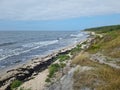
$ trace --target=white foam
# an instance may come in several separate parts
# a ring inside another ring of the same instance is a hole
[[[18,55],[29,52],[36,49],[40,48],[40,47],[49,45],[54,44],[58,42],[58,40],[52,40],[54,41],[49,41],[35,42],[23,45],[23,48],[17,48],[13,50],[9,49],[10,50],[4,50],[4,52],[0,54],[0,60],[4,60],[5,59],[13,56]],[[29,49],[24,49],[27,48]]]
[[[57,40],[54,40],[50,41],[43,41],[30,43],[23,45],[22,46],[26,48],[34,47],[39,46],[45,46],[57,43],[59,41]]]
[[[78,38],[84,36],[84,34],[82,33],[78,33],[80,34],[72,34],[69,36],[73,37],[77,37]]]

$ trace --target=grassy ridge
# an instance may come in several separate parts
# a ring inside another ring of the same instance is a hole
[[[88,88],[91,90],[95,90],[93,89],[98,90],[120,90],[120,70],[118,69],[116,69],[104,64],[100,64],[96,62],[94,62],[90,60],[89,61],[89,57],[87,53],[83,53],[75,57],[72,63],[73,64],[79,65],[83,67],[88,66],[88,67],[92,67],[92,69],[87,71],[81,72],[78,70],[74,73],[73,80],[74,78],[74,82],[73,86],[74,90],[79,90],[83,89]]]
[[[120,30],[120,25],[114,25],[110,26],[106,26],[94,28],[85,29],[85,31],[93,31],[99,33],[107,33],[111,31],[118,30]]]
[[[93,31],[97,33],[98,35],[98,33],[103,35],[103,38],[96,37],[95,41],[94,42],[88,50],[89,51],[94,53],[99,52],[101,52],[105,54],[106,55],[116,58],[120,58],[120,25],[115,25],[117,26],[110,26],[95,28],[91,29],[87,29],[85,30],[92,31]]]
[[[95,62],[89,59],[91,54],[101,53],[106,56],[111,58],[113,61],[115,57],[116,58],[119,60],[120,56],[120,25],[116,25],[112,26],[108,26],[100,27],[96,28],[86,29],[86,31],[92,31],[96,33],[96,37],[95,38],[91,45],[85,52],[81,53],[74,58],[72,62],[72,64],[79,65],[82,67],[80,68],[88,66],[93,68],[90,70],[81,72],[80,70],[76,70],[73,77],[74,81],[73,88],[74,86],[74,90],[83,90],[89,88],[89,90],[120,90],[120,69],[116,69],[104,64],[100,64],[99,62]],[[104,36],[101,39],[98,35],[97,37],[97,34],[100,34]],[[118,60],[117,65],[120,65],[120,61],[119,62]]]

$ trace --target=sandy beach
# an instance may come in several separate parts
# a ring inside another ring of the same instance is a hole
[[[9,90],[10,87],[9,86],[11,83],[13,81],[17,79],[17,80],[21,80],[21,81],[25,82],[23,86],[31,85],[30,84],[30,83],[34,83],[35,81],[36,83],[37,84],[33,84],[32,88],[34,89],[32,90],[39,90],[34,88],[36,88],[36,85],[40,88],[44,88],[43,87],[45,83],[42,81],[46,81],[45,80],[47,76],[48,71],[47,68],[50,64],[54,62],[54,58],[58,55],[60,54],[64,54],[68,52],[72,49],[76,47],[77,45],[82,43],[87,40],[88,40],[88,38],[84,40],[80,42],[79,42],[74,45],[66,47],[57,51],[55,51],[50,54],[43,57],[38,57],[34,58],[25,64],[20,64],[16,66],[8,68],[8,69],[3,70],[3,71],[0,75],[0,90],[5,90],[3,89]],[[37,83],[36,81],[39,79],[40,81],[40,82],[38,81]],[[31,79],[31,77],[33,78],[34,76],[34,79]],[[27,79],[27,84],[26,82]]]
[[[45,80],[47,77],[48,73],[48,69],[45,69],[45,70],[39,73],[38,74],[38,75],[32,77],[34,78],[26,82],[17,89],[20,90],[20,88],[22,88],[34,90],[43,90],[46,83]]]

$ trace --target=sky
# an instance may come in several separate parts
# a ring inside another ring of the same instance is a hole
[[[120,24],[120,0],[77,0],[0,0],[0,30],[3,31],[16,30],[14,31],[24,30],[22,31],[27,30],[27,31],[32,30],[43,30],[41,31],[48,30],[63,30],[61,31],[70,30],[81,30],[87,28],[95,27],[100,26],[113,25]]]

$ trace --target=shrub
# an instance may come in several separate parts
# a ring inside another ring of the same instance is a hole
[[[60,63],[60,67],[63,68],[67,65],[64,63]]]
[[[73,55],[74,55],[79,52],[80,52],[81,48],[81,44],[79,45],[78,45],[69,52]]]
[[[51,82],[50,78],[48,78],[44,81],[47,82]]]
[[[48,77],[51,77],[49,78],[53,77],[54,73],[58,71],[60,67],[60,65],[56,63],[57,64],[52,64],[49,68],[49,73]]]
[[[70,57],[69,56],[64,54],[65,55],[59,55],[58,57],[60,62],[62,62],[69,59]]]
[[[12,90],[18,87],[22,84],[22,81],[16,80],[12,82],[11,86],[10,86]]]
[[[31,88],[27,89],[24,89],[24,87],[21,87],[20,90],[31,90]]]

